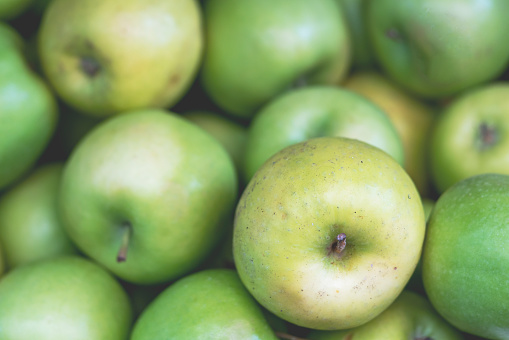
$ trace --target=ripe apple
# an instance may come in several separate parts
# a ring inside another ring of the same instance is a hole
[[[466,89],[493,79],[501,75],[507,66],[509,58],[509,44],[500,43],[506,40],[505,32],[509,31],[509,22],[506,17],[509,12],[509,2],[505,0],[488,0],[484,1],[472,0],[417,0],[411,1],[389,0],[369,0],[366,12],[366,23],[376,60],[383,70],[393,79],[410,91],[427,98],[442,98],[457,94]]]
[[[149,2],[142,0],[115,0],[111,1],[91,0],[55,0],[50,3],[44,13],[39,31],[39,53],[44,73],[58,94],[67,104],[91,115],[104,116],[140,108],[168,108],[180,99],[194,79],[201,61],[203,42],[201,10],[196,0],[158,0]]]
[[[44,81],[30,69],[23,54],[24,42],[19,34],[11,26],[0,22],[0,170],[0,190],[12,184],[26,174],[33,166],[48,144],[54,132],[58,118],[58,111],[55,98]]]
[[[463,339],[462,334],[439,316],[427,299],[420,295],[409,291],[403,291],[397,299],[387,309],[374,319],[358,327],[352,329],[337,331],[313,331],[306,337],[312,340],[386,340],[390,339],[395,340],[400,339],[427,340],[459,340]]]
[[[487,172],[509,174],[509,139],[504,138],[505,131],[509,130],[509,82],[494,82],[487,85],[475,88],[455,98],[441,113],[435,127],[431,140],[430,164],[434,184],[439,192],[443,192],[454,183],[471,176]]]
[[[243,157],[245,153],[245,147],[247,136],[247,130],[245,126],[238,122],[214,112],[208,111],[187,111],[182,114],[182,116],[199,126],[216,138],[226,150],[232,158],[237,169],[241,169],[242,165]]]
[[[197,272],[182,278],[167,288],[152,301],[135,323],[130,340],[180,339],[277,339],[264,316],[260,307],[245,288],[235,271],[230,269],[212,269]]]
[[[337,87],[327,86],[310,86],[290,91],[272,100],[258,112],[249,126],[244,163],[244,177],[247,182],[266,160],[285,147],[314,137],[339,136],[357,139],[377,147],[388,153],[400,164],[404,164],[404,154],[402,142],[394,126],[383,111],[364,98],[357,94]]]
[[[236,172],[232,160],[218,141],[200,128],[177,115],[161,109],[135,110],[109,119],[99,124],[86,135],[72,152],[65,165],[59,194],[60,210],[65,227],[70,237],[83,252],[103,265],[125,281],[142,284],[154,284],[172,280],[190,271],[204,260],[225,232],[225,220],[232,214],[238,193]]]
[[[427,228],[427,234],[423,250],[423,279],[425,289],[430,301],[439,313],[453,325],[462,331],[490,339],[509,339],[509,254],[508,250],[509,228],[509,175],[497,174],[479,174],[458,182],[445,191],[438,199],[432,211]]]
[[[345,76],[350,64],[350,43],[348,31],[341,7],[333,0],[282,0],[278,1],[268,0],[247,1],[227,0],[209,0],[204,3],[205,37],[207,44],[205,49],[201,81],[204,89],[215,103],[227,112],[238,117],[249,119],[263,104],[293,86],[304,86],[308,84],[335,84]]]
[[[3,246],[5,263],[9,269],[32,262],[62,255],[76,253],[76,249],[66,233],[58,215],[57,206],[57,196],[62,170],[62,164],[56,163],[42,166],[35,169],[28,177],[5,193],[0,198],[0,242]]]
[[[234,228],[233,250],[235,265],[244,284],[260,304],[279,317],[299,326],[325,330],[344,329],[358,326],[374,318],[387,308],[400,294],[413,272],[420,257],[425,228],[423,206],[414,184],[402,167],[390,156],[380,149],[363,142],[343,137],[321,137],[294,144],[276,153],[258,170],[244,191],[237,206]]]
[[[381,108],[388,116],[398,132],[403,144],[405,162],[404,167],[416,185],[422,197],[430,194],[431,181],[429,171],[429,148],[431,131],[436,115],[433,108],[423,101],[416,98],[385,76],[375,71],[357,71],[346,79],[342,86],[365,97]]]
[[[105,270],[95,263],[83,258],[71,256],[65,256],[37,262],[18,267],[6,274],[0,282],[0,338],[22,340],[86,340],[95,339],[124,340],[128,337],[132,319],[131,307],[127,295],[118,282]]]

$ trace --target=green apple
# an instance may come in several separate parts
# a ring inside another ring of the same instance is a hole
[[[217,139],[226,150],[232,158],[237,169],[241,169],[243,158],[245,151],[245,147],[247,136],[247,130],[245,126],[238,122],[214,112],[206,111],[189,111],[182,114],[183,117],[198,125]]]
[[[60,97],[72,107],[92,115],[106,116],[123,112],[128,110],[146,108],[166,108],[178,101],[192,83],[200,65],[203,46],[203,39],[201,10],[196,0],[159,0],[147,2],[143,0],[115,0],[111,1],[91,0],[55,0],[50,3],[44,13],[39,32],[39,53],[44,73]]]
[[[494,82],[471,90],[457,97],[447,106],[443,109],[435,126],[431,140],[430,162],[433,181],[438,191],[443,192],[454,183],[471,176],[489,172],[509,174],[509,139],[504,137],[509,128],[509,82]]]
[[[370,0],[366,12],[366,23],[377,62],[389,76],[411,92],[427,98],[442,98],[456,94],[468,88],[491,80],[502,74],[509,60],[509,44],[500,43],[506,40],[505,32],[509,31],[509,22],[506,17],[509,12],[509,2],[505,0],[487,0],[483,1],[473,0],[419,0],[411,1],[389,0]]]
[[[321,137],[294,144],[276,153],[258,170],[246,188],[238,203],[234,228],[233,251],[236,268],[243,282],[260,304],[284,320],[303,327],[326,330],[344,329],[358,326],[374,318],[387,308],[400,294],[413,272],[419,259],[424,238],[425,222],[422,203],[414,184],[402,167],[390,156],[380,149],[363,142],[343,137]]]
[[[238,117],[249,119],[263,105],[292,86],[304,86],[308,84],[335,84],[346,75],[350,64],[350,39],[341,7],[333,0],[282,0],[278,1],[268,0],[248,1],[226,0],[209,0],[204,3],[205,37],[207,44],[204,56],[201,80],[203,87],[213,101],[225,111]]]
[[[86,135],[73,151],[65,165],[59,194],[60,212],[66,229],[70,237],[83,252],[103,265],[125,281],[143,284],[153,284],[169,281],[187,273],[200,264],[209,254],[225,233],[226,219],[230,218],[237,199],[237,177],[232,160],[218,141],[194,124],[177,115],[161,109],[145,109],[132,111],[109,119],[99,124]]]
[[[459,331],[454,328],[439,316],[426,298],[413,292],[403,291],[397,299],[387,309],[374,319],[356,328],[339,331],[312,331],[307,338],[314,340],[389,340],[406,340],[410,339],[415,340],[460,340],[464,338]]]
[[[428,224],[427,234],[423,250],[423,276],[424,286],[429,299],[438,312],[453,325],[462,331],[490,339],[509,339],[509,254],[508,250],[509,228],[509,175],[499,174],[480,174],[463,180],[450,187],[439,197],[432,211]]]
[[[267,322],[261,309],[243,285],[235,271],[228,269],[210,269],[189,275],[179,280],[166,289],[146,308],[133,327],[131,340],[180,339],[272,339],[276,340],[277,338]]]
[[[400,164],[404,164],[404,154],[402,142],[395,128],[385,113],[366,99],[355,93],[338,87],[328,86],[310,86],[290,91],[272,100],[258,112],[249,126],[245,155],[244,174],[245,179],[249,180],[265,161],[277,152],[288,146],[314,137],[339,136],[357,139],[377,147],[389,154]]]
[[[365,11],[367,0],[337,0],[337,1],[343,9],[347,25],[351,36],[352,52],[352,66],[358,69],[370,68],[374,66],[374,62],[372,49],[366,29],[365,18]]]
[[[0,198],[0,242],[3,246],[5,261],[9,269],[32,262],[62,255],[76,253],[76,249],[66,233],[58,215],[57,206],[57,196],[62,170],[62,163],[47,164],[38,168],[20,183],[13,187]]]
[[[2,0],[0,3],[0,20],[10,20],[15,18],[19,16],[25,12],[32,4],[41,0]]]
[[[3,277],[0,284],[0,338],[22,340],[86,340],[95,339],[122,340],[127,339],[131,325],[132,316],[131,308],[127,295],[118,282],[100,266],[86,259],[78,257],[65,256],[29,264],[16,268]]]
[[[431,131],[436,115],[433,108],[423,101],[413,96],[385,76],[375,71],[360,71],[354,73],[346,79],[342,86],[365,97],[381,108],[389,117],[400,136],[403,144],[405,162],[404,167],[416,185],[421,195],[426,196],[430,195],[431,180],[429,172],[429,161],[428,157]]]
[[[23,53],[24,42],[19,34],[11,26],[0,22],[0,155],[0,189],[6,188],[27,173],[33,166],[46,147],[55,129],[58,117],[58,112],[55,99],[46,83],[32,71],[27,63]]]

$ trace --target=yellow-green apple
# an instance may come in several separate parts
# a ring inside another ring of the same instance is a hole
[[[34,165],[50,141],[56,126],[58,118],[58,111],[55,98],[46,83],[32,71],[26,61],[23,50],[25,44],[20,35],[11,26],[0,22],[0,170],[0,189],[5,188],[26,174]]]
[[[400,164],[404,164],[404,154],[402,142],[395,128],[385,113],[365,98],[351,91],[332,86],[309,86],[304,88],[295,89],[277,97],[266,105],[256,114],[249,127],[244,159],[244,177],[247,182],[266,160],[285,147],[314,137],[339,136],[357,139],[377,147],[388,153]]]
[[[444,320],[434,309],[427,299],[419,294],[408,291],[403,291],[397,299],[387,309],[374,319],[358,327],[352,329],[336,331],[312,331],[307,338],[311,340],[419,340],[459,340],[463,339],[462,334],[456,329]]]
[[[425,98],[442,98],[454,95],[468,88],[494,79],[503,73],[509,60],[509,44],[500,43],[506,39],[505,32],[509,30],[507,15],[509,11],[509,2],[505,0],[419,0],[411,1],[389,0],[369,0],[366,11],[366,23],[376,60],[383,70],[406,89]]]
[[[494,82],[489,84],[475,88],[457,97],[443,109],[435,126],[431,139],[430,162],[433,181],[438,191],[443,192],[454,183],[471,176],[487,172],[509,174],[509,139],[504,137],[505,132],[509,130],[509,82]]]
[[[189,272],[204,260],[225,232],[226,220],[232,214],[238,194],[236,173],[233,162],[219,142],[196,125],[173,113],[160,109],[146,109],[128,112],[111,118],[99,124],[86,135],[72,152],[64,167],[59,195],[59,206],[64,225],[70,237],[83,252],[126,281],[135,283],[152,284],[169,281]]]
[[[423,278],[425,290],[430,301],[439,313],[448,321],[462,331],[489,339],[509,339],[509,254],[508,249],[509,229],[509,175],[499,174],[479,174],[458,182],[445,191],[438,199],[432,211],[427,228],[427,234],[423,250]]]
[[[277,0],[240,1],[234,0],[208,0],[204,4],[205,37],[207,44],[205,49],[201,79],[202,86],[214,102],[225,111],[238,117],[249,119],[266,102],[293,86],[304,86],[308,84],[335,84],[345,76],[350,64],[350,41],[348,31],[341,8],[334,0]]]
[[[360,71],[353,74],[346,79],[342,86],[365,97],[381,108],[389,117],[400,136],[403,144],[405,162],[404,167],[416,185],[422,197],[430,194],[431,183],[428,157],[431,131],[436,115],[433,108],[423,101],[413,96],[385,76],[375,71]]]
[[[267,322],[260,307],[243,285],[235,271],[230,269],[210,269],[191,274],[182,278],[167,288],[154,299],[137,320],[133,328],[131,340],[176,339],[278,339]]]
[[[3,246],[5,262],[9,270],[28,263],[66,254],[76,254],[76,249],[66,233],[58,215],[57,204],[57,196],[62,170],[62,164],[56,163],[54,164],[47,164],[37,168],[25,179],[13,187],[0,197],[0,242]]]
[[[243,157],[245,152],[245,147],[247,136],[247,128],[242,124],[232,119],[211,111],[187,111],[182,114],[183,117],[189,120],[202,128],[216,138],[226,150],[232,158],[237,169],[241,169],[241,165],[243,161]]]
[[[345,329],[359,326],[374,318],[386,309],[400,294],[413,272],[419,259],[424,238],[425,222],[421,200],[412,180],[400,165],[384,151],[361,141],[342,137],[321,137],[294,144],[276,153],[256,172],[244,191],[237,206],[234,228],[233,251],[236,268],[244,284],[260,304],[279,317],[296,325],[309,328],[326,330]]]
[[[203,46],[202,17],[199,5],[196,0],[157,0],[148,2],[143,0],[115,0],[111,1],[91,0],[56,0],[50,2],[44,13],[39,31],[39,54],[43,71],[58,94],[65,102],[79,110],[97,116],[106,116],[134,109],[149,108],[168,108],[181,98],[194,79],[200,65]]]
[[[344,14],[351,38],[352,56],[352,66],[357,69],[362,69],[374,67],[374,62],[372,49],[366,29],[365,18],[365,10],[367,2],[366,0],[337,0],[337,1],[343,9]]]
[[[0,338],[22,340],[86,340],[95,339],[124,340],[128,337],[132,319],[131,307],[127,295],[118,282],[103,268],[90,260],[73,256],[63,256],[21,266],[7,273],[0,282]]]

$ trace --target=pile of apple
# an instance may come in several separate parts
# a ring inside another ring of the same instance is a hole
[[[506,79],[509,57],[509,1],[503,0],[51,0],[0,0],[0,340],[284,339],[387,340],[509,339],[509,84]]]

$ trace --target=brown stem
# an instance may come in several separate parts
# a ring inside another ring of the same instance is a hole
[[[489,148],[497,143],[498,139],[498,136],[497,131],[494,127],[487,124],[488,123],[483,123],[479,126],[480,146],[481,150]]]
[[[342,253],[346,246],[346,235],[345,233],[341,233],[337,235],[335,240],[334,241],[330,246],[329,250],[329,254],[332,253],[336,253],[334,254],[339,255]]]
[[[119,250],[117,254],[117,262],[125,262],[126,260],[129,243],[132,230],[132,228],[130,224],[129,223],[125,223],[122,227],[123,229],[123,233],[121,243]]]

